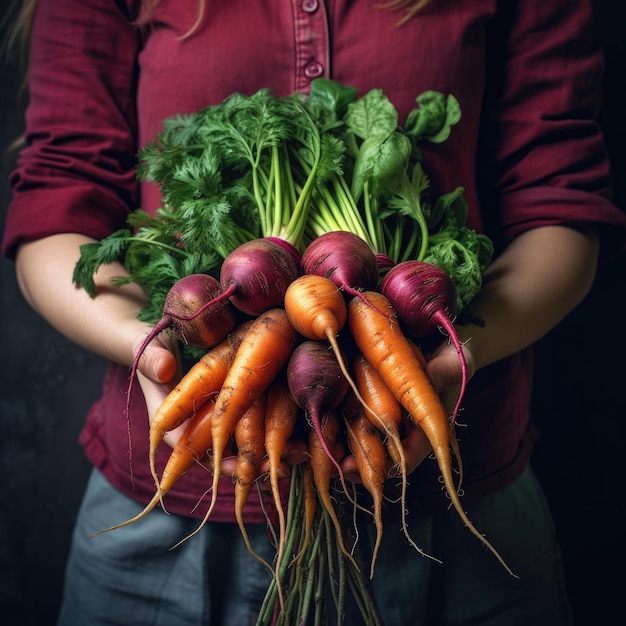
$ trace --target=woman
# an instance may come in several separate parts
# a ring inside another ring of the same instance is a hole
[[[598,260],[616,253],[624,239],[626,219],[607,199],[609,168],[600,131],[595,122],[602,57],[592,30],[591,1],[544,0],[395,2],[385,9],[364,0],[232,2],[128,2],[41,0],[31,5],[33,28],[25,147],[12,178],[14,194],[3,241],[4,255],[15,260],[18,280],[27,301],[58,330],[83,347],[111,360],[101,397],[89,414],[80,440],[95,467],[76,526],[60,624],[232,624],[253,623],[269,580],[266,572],[246,551],[232,517],[232,484],[224,479],[219,503],[202,532],[172,552],[167,549],[194,529],[205,510],[206,471],[191,470],[166,500],[169,516],[156,510],[139,524],[89,540],[92,533],[136,514],[153,494],[152,478],[144,462],[149,417],[175,382],[176,346],[164,335],[150,344],[140,361],[140,392],[134,390],[130,414],[133,443],[132,476],[129,468],[125,389],[134,351],[150,329],[136,318],[145,296],[135,284],[112,290],[109,280],[123,272],[120,266],[105,266],[97,273],[98,296],[92,300],[70,282],[81,244],[100,239],[124,225],[128,212],[139,206],[153,213],[159,205],[158,189],[135,181],[136,151],[160,130],[163,118],[215,104],[234,91],[250,94],[268,86],[278,95],[308,91],[312,79],[325,75],[363,92],[381,87],[405,120],[417,94],[429,88],[457,96],[464,116],[446,143],[423,149],[433,190],[444,193],[462,184],[469,207],[469,227],[488,234],[497,246],[474,310],[485,325],[458,325],[473,376],[463,404],[460,444],[465,466],[463,503],[471,520],[492,542],[520,579],[512,578],[459,522],[437,484],[438,473],[419,445],[406,444],[412,466],[408,519],[411,535],[420,547],[443,561],[442,567],[410,550],[400,533],[386,527],[373,585],[384,624],[570,624],[571,619],[550,513],[529,465],[535,434],[530,424],[532,344],[550,330],[584,298],[593,283]],[[444,341],[429,358],[428,373],[444,397],[453,396],[461,375],[455,350]],[[245,516],[257,551],[271,559],[272,553],[260,504],[251,500]]]

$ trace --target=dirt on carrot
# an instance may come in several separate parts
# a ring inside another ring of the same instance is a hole
[[[277,551],[277,563],[281,563],[284,554],[286,534],[286,525],[285,514],[279,488],[279,472],[281,459],[289,439],[293,434],[296,426],[299,410],[289,390],[284,370],[272,383],[267,392],[267,402],[265,414],[265,448],[269,463],[269,479],[278,519],[279,533]]]
[[[320,421],[321,431],[325,443],[321,441],[316,429],[310,428],[308,439],[310,458],[314,484],[320,502],[331,518],[336,534],[336,538],[339,549],[358,572],[359,568],[353,557],[347,549],[343,537],[343,530],[333,502],[331,491],[331,480],[336,471],[335,462],[329,457],[327,450],[333,452],[339,436],[340,428],[340,421],[335,411],[327,411]]]
[[[225,380],[216,399],[212,419],[212,444],[213,478],[211,502],[204,518],[198,528],[186,538],[191,537],[200,530],[209,518],[217,500],[219,480],[221,476],[221,462],[226,448],[239,420],[258,398],[263,395],[277,375],[286,364],[299,340],[299,336],[289,321],[284,310],[277,308],[267,311],[254,319],[248,331],[244,336],[232,362]]]
[[[364,408],[352,394],[343,402],[343,413],[348,439],[348,445],[356,461],[359,475],[362,483],[372,498],[374,523],[376,527],[376,539],[372,555],[369,578],[373,578],[376,560],[383,534],[383,527],[382,510],[384,499],[384,485],[388,475],[387,469],[388,459],[386,448],[381,437],[381,431],[369,419]]]
[[[158,488],[159,482],[155,465],[157,448],[161,443],[166,432],[173,430],[182,424],[201,408],[206,401],[219,391],[224,381],[233,358],[243,337],[250,327],[252,321],[247,321],[240,325],[227,337],[215,347],[205,354],[195,363],[166,397],[151,419],[149,437],[149,460],[150,470]]]
[[[364,356],[377,370],[382,378],[417,425],[421,427],[430,442],[450,500],[461,519],[472,533],[490,550],[510,574],[515,575],[493,546],[474,526],[467,516],[460,502],[453,476],[451,456],[451,430],[447,412],[414,352],[414,348],[405,337],[395,317],[393,308],[382,294],[372,291],[364,295],[382,311],[388,312],[388,316],[381,315],[364,304],[361,299],[355,298],[348,305],[348,325],[356,344]]]

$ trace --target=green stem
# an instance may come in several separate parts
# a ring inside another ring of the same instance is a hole
[[[316,586],[315,582],[318,575],[319,561],[314,557],[308,559],[308,570],[303,590],[301,606],[298,615],[298,624],[303,624],[307,622],[307,616],[310,610],[310,606],[313,596],[313,592]],[[318,533],[315,539],[312,549],[312,555],[319,555],[319,548],[323,533]]]
[[[310,200],[315,182],[315,176],[317,169],[317,162],[304,185],[288,222],[279,236],[289,241],[298,248],[301,247],[303,234],[306,226],[310,204]]]
[[[307,227],[311,226],[316,231],[318,235],[335,230],[348,230],[344,222],[337,221],[338,214],[332,212],[322,198],[318,196],[315,202],[315,211],[310,213],[309,218],[307,223]]]
[[[304,182],[286,222],[279,233],[275,235],[288,241],[298,248],[302,248],[302,242],[311,204],[311,197],[317,183],[317,175],[322,154],[322,150],[319,132],[315,123],[307,114],[307,118],[309,135],[305,148],[314,155],[311,163],[307,162],[296,147],[288,148],[284,161],[290,168],[288,179],[295,179],[290,167],[297,166],[302,169]]]
[[[302,525],[303,506],[302,471],[300,467],[296,466],[293,471],[287,506],[287,534],[285,551],[282,563],[276,563],[277,577],[273,578],[266,593],[257,621],[255,626],[269,626],[274,615],[278,594],[278,584],[282,584],[285,579],[296,541]]]
[[[383,220],[379,219],[378,206],[378,201],[374,195],[370,192],[370,186],[369,179],[365,181],[363,195],[363,205],[365,220],[371,239],[373,243],[373,248],[376,253],[387,254],[384,235]]]
[[[271,235],[273,227],[273,218],[270,216],[275,216],[276,204],[280,202],[279,197],[279,181],[280,177],[278,173],[279,167],[279,159],[277,155],[278,149],[276,145],[272,147],[269,173],[265,182],[265,195],[264,210],[260,212],[261,231],[264,236]]]
[[[332,175],[329,183],[320,186],[314,191],[312,201],[312,208],[308,219],[307,228],[310,235],[318,236],[327,232],[338,230],[351,232],[361,237],[373,250],[377,251],[369,232],[342,176],[338,175]]]
[[[398,246],[398,262],[403,261],[414,257],[415,247],[419,231],[419,228],[416,222],[402,217],[397,221],[396,231],[399,241]]]
[[[345,603],[346,581],[345,572],[346,560],[339,547],[334,527],[331,523],[329,515],[327,515],[325,521],[328,539],[327,547],[328,553],[327,559],[329,563],[333,563],[336,554],[339,574],[337,588],[333,587],[333,596],[338,618],[338,624],[342,624]]]
[[[128,242],[130,244],[139,241],[164,249],[173,254],[179,255],[184,257],[189,256],[189,253],[183,248],[171,245],[154,239],[150,237],[148,238],[144,238],[139,235],[129,237]]]
[[[421,208],[420,209],[416,217],[417,224],[418,222],[421,238],[420,236],[421,242],[420,247],[416,257],[418,260],[422,260],[425,254],[428,247],[429,240],[429,236],[428,227]]]
[[[282,143],[281,148],[282,158],[281,162],[285,173],[281,179],[282,201],[283,211],[282,215],[281,226],[289,221],[292,209],[296,206],[298,195],[301,191],[298,187],[296,191],[296,184],[294,178],[294,174],[288,150],[286,145]]]
[[[323,626],[327,624],[327,603],[326,592],[328,576],[327,568],[328,564],[328,561],[324,559],[319,559],[319,570],[317,578],[317,583],[315,587],[315,595],[314,599],[315,607],[315,612],[314,623],[318,626]]]
[[[366,241],[373,251],[377,252],[376,245],[376,241],[368,230],[362,216],[349,188],[347,182],[343,176],[333,175],[334,188],[340,209],[345,212],[349,220],[353,225],[354,233],[359,235]]]

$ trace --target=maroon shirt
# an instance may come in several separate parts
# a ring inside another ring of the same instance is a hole
[[[307,91],[311,80],[322,75],[357,87],[360,93],[381,87],[398,109],[402,123],[418,94],[430,88],[457,96],[464,116],[445,143],[424,148],[424,159],[435,194],[463,185],[470,210],[470,226],[491,236],[499,248],[527,229],[544,225],[597,226],[603,235],[603,254],[609,254],[624,240],[625,218],[608,200],[609,170],[602,136],[593,119],[599,104],[602,58],[589,29],[592,0],[435,1],[436,8],[397,28],[400,13],[377,10],[369,0],[284,0],[208,2],[202,24],[192,36],[184,37],[196,19],[197,2],[159,1],[150,25],[141,31],[131,24],[131,2],[103,0],[39,0],[34,26],[31,95],[26,121],[27,144],[12,179],[14,193],[3,242],[3,253],[11,259],[19,243],[55,233],[73,231],[100,238],[123,226],[128,212],[139,206],[153,212],[160,202],[155,186],[137,186],[133,169],[137,150],[157,133],[165,116],[194,112],[237,91],[249,94],[268,86],[278,95]],[[535,436],[528,423],[533,370],[529,350],[481,370],[471,382],[464,404],[461,449],[465,467],[465,500],[510,483],[526,466]],[[147,467],[147,417],[138,386],[133,396],[131,415],[133,479],[129,471],[127,423],[123,408],[129,369],[111,364],[100,399],[89,413],[81,439],[88,456],[122,492],[146,502],[153,494],[153,483]],[[169,511],[189,515],[208,486],[207,472],[194,468],[165,500]],[[411,494],[424,508],[445,507],[434,462],[428,460],[411,477]],[[232,521],[231,480],[224,479],[222,503],[212,519]],[[265,519],[254,502],[248,508],[248,521]]]

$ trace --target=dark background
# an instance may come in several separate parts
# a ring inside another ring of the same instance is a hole
[[[623,611],[626,514],[622,479],[625,433],[626,344],[621,308],[626,302],[626,258],[602,268],[590,296],[562,324],[538,344],[535,419],[543,433],[535,457],[535,466],[546,488],[562,543],[567,577],[578,625],[604,624]],[[103,361],[77,348],[45,324],[23,301],[16,285],[12,263],[0,259],[0,538],[0,621],[6,625],[39,626],[53,624],[59,600],[63,568],[73,522],[89,467],[76,440],[89,404],[98,397]],[[626,19],[626,3],[609,0],[595,2],[606,52],[605,103],[601,117],[613,163],[616,204],[626,207],[626,92],[626,40],[622,29]],[[3,148],[21,132],[21,113],[17,103],[18,65],[12,61],[0,66],[0,144]],[[2,221],[10,198],[6,162],[0,174],[0,206]],[[0,0],[0,15],[5,15],[9,0]]]

